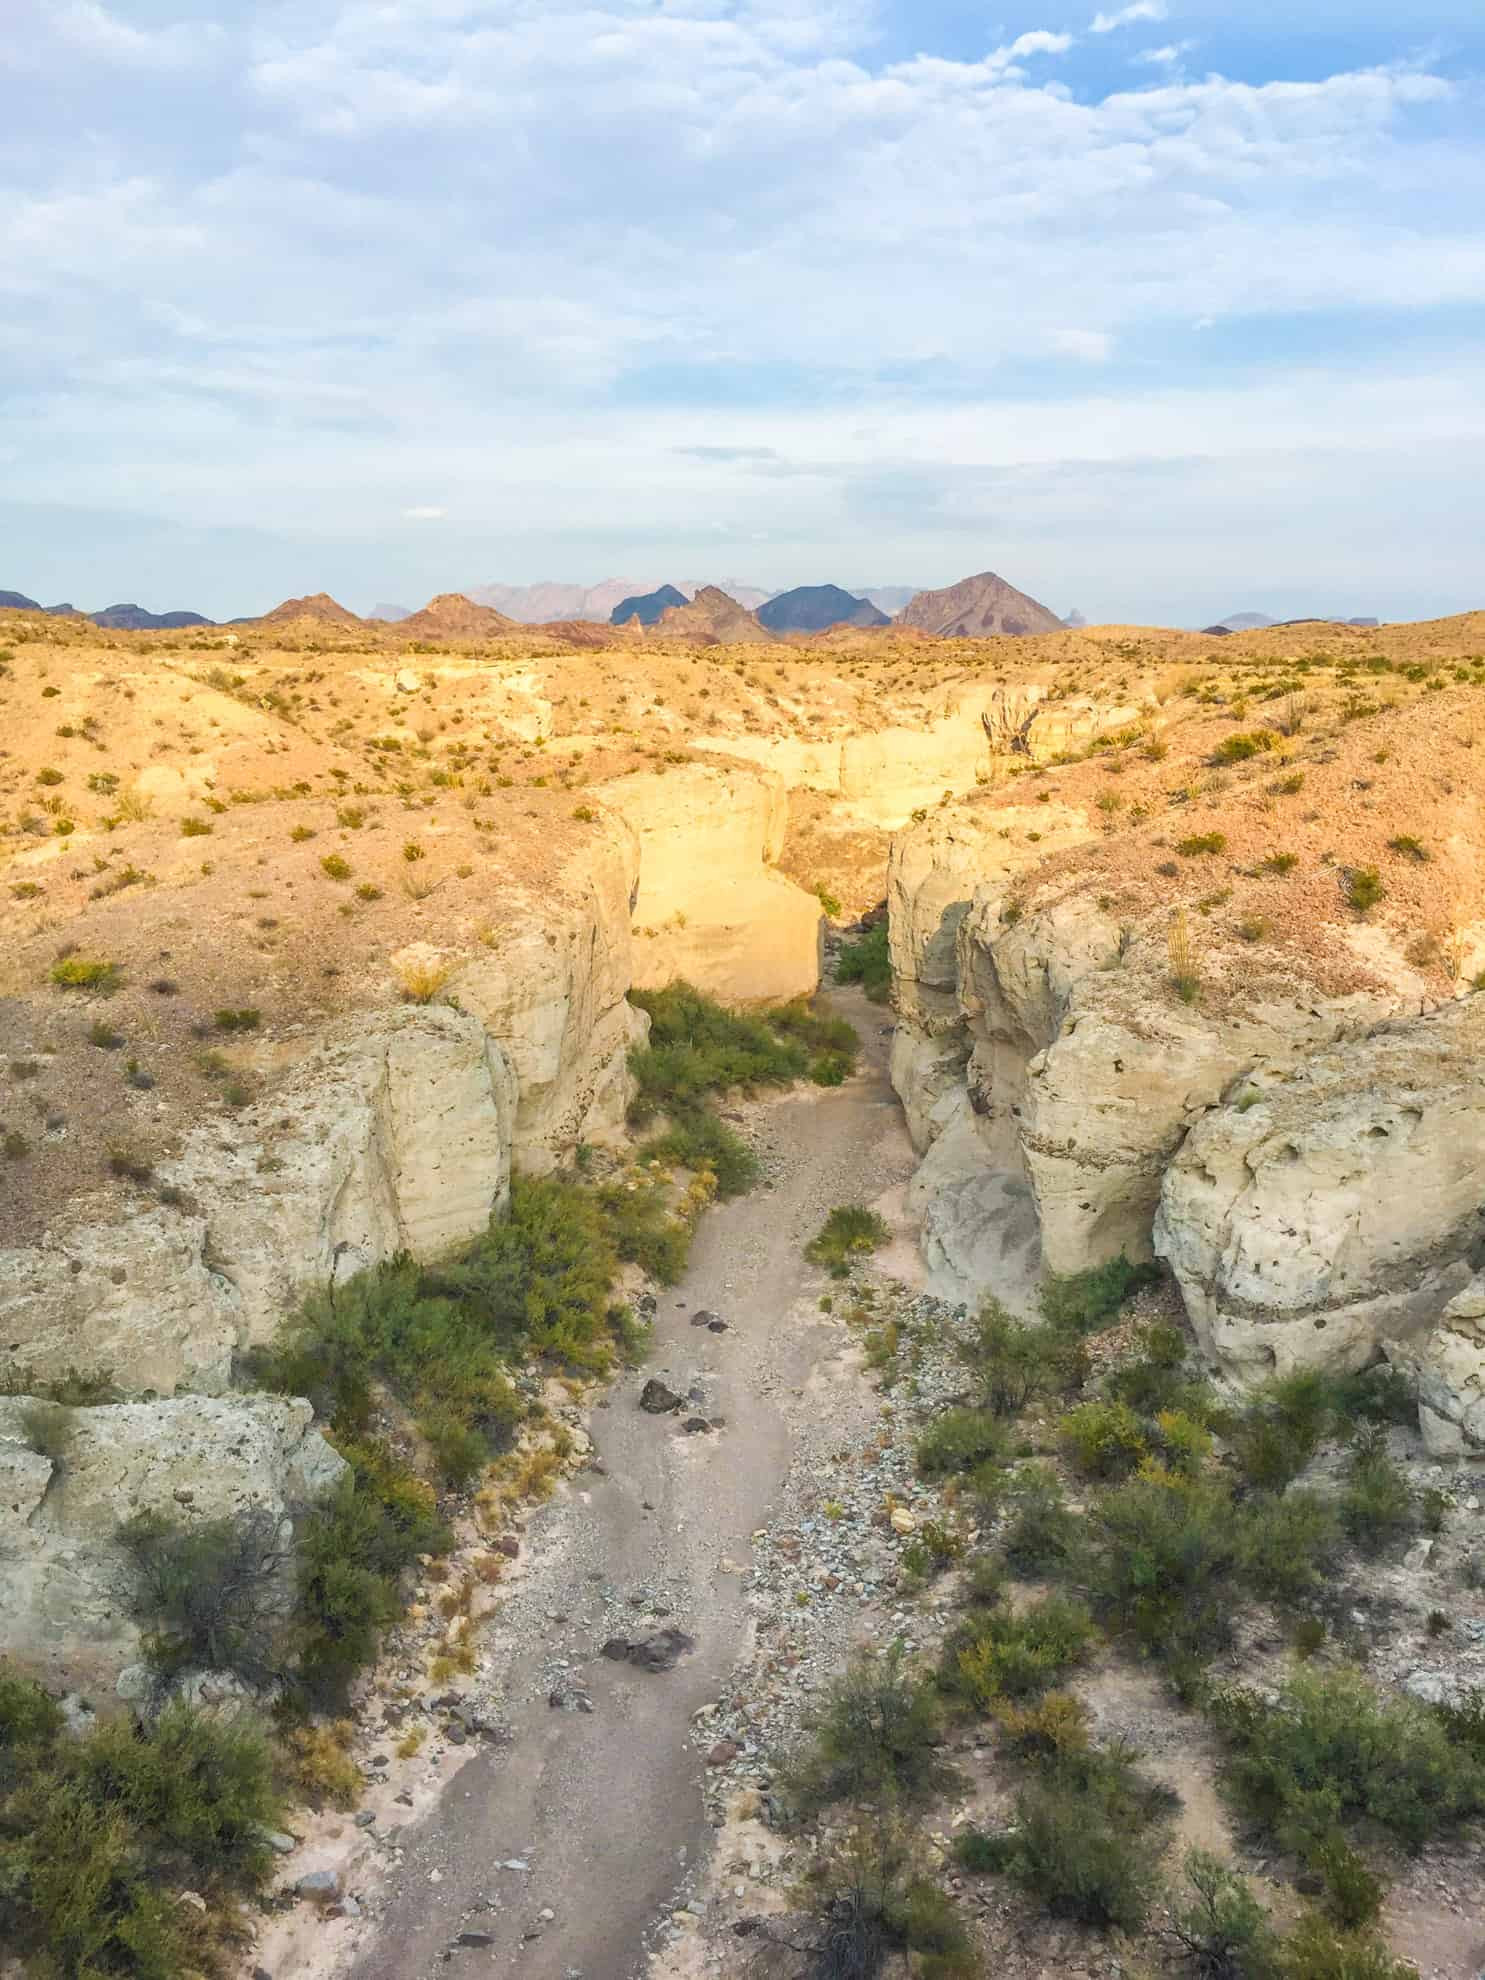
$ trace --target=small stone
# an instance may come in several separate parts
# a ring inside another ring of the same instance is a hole
[[[362,1810],[357,1813],[354,1819],[356,1827],[364,1829],[368,1829],[375,1825],[376,1817],[375,1812],[368,1810]]]
[[[600,1654],[607,1659],[618,1662],[628,1661],[631,1645],[627,1639],[615,1636],[606,1640],[602,1646]]]
[[[712,1767],[726,1766],[741,1755],[742,1749],[738,1743],[730,1739],[725,1739],[716,1743],[707,1753],[706,1764]]]
[[[473,1930],[460,1932],[454,1942],[457,1946],[479,1948],[491,1946],[494,1942],[494,1935],[488,1932]]]
[[[507,1870],[523,1872],[528,1871],[530,1867],[528,1860],[517,1858],[503,1860],[499,1867]]]
[[[639,1407],[647,1413],[659,1415],[677,1411],[683,1407],[684,1399],[656,1378],[651,1377],[644,1385],[639,1400]]]
[[[340,1916],[352,1919],[358,1919],[363,1915],[360,1903],[354,1896],[346,1896],[341,1902],[338,1908]]]
[[[298,1879],[294,1886],[295,1895],[323,1906],[338,1902],[342,1894],[342,1882],[340,1873],[332,1868],[307,1873]]]
[[[694,1416],[685,1420],[682,1426],[684,1434],[694,1435],[708,1432],[713,1427],[705,1417]]]
[[[519,1541],[512,1535],[505,1534],[496,1538],[492,1543],[493,1550],[512,1560],[518,1558],[521,1550]]]
[[[275,1830],[266,1830],[264,1834],[264,1839],[275,1853],[282,1855],[290,1854],[297,1845],[294,1837],[286,1832]]]
[[[548,1906],[540,1909],[537,1915],[538,1921],[544,1923],[549,1923],[555,1921],[556,1913],[552,1907]]]
[[[905,1507],[897,1506],[892,1509],[890,1516],[890,1526],[895,1533],[905,1536],[915,1532],[917,1525],[916,1517]]]
[[[450,1743],[456,1745],[462,1745],[467,1742],[468,1735],[464,1726],[457,1721],[451,1721],[446,1729],[446,1736]]]

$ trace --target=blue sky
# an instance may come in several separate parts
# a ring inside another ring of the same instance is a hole
[[[758,582],[939,583],[991,566],[1062,611],[1189,624],[1241,607],[1415,616],[1485,604],[1485,82],[1485,19],[1477,1],[1157,0],[987,9],[952,0],[300,0],[289,4],[12,0],[0,67],[0,584],[93,607],[125,596],[229,616],[322,586],[360,607],[488,582],[727,571]]]

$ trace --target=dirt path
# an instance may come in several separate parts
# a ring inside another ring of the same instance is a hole
[[[721,1431],[687,1436],[678,1417],[651,1417],[636,1407],[641,1378],[625,1377],[592,1420],[604,1472],[587,1480],[586,1503],[553,1507],[531,1522],[532,1567],[500,1629],[525,1649],[501,1706],[514,1735],[508,1745],[482,1750],[458,1773],[435,1810],[401,1837],[406,1857],[388,1888],[373,1940],[352,1969],[356,1980],[416,1980],[444,1969],[451,1943],[465,1930],[489,1939],[451,1952],[452,1972],[518,1972],[532,1980],[625,1980],[686,1871],[707,1844],[698,1756],[686,1740],[692,1713],[715,1698],[747,1640],[741,1574],[790,1462],[784,1402],[837,1340],[790,1313],[811,1280],[801,1249],[833,1203],[872,1200],[904,1182],[914,1159],[887,1075],[882,1013],[844,992],[829,1001],[856,1021],[864,1043],[863,1073],[842,1089],[801,1093],[770,1107],[761,1126],[772,1186],[711,1212],[700,1227],[685,1282],[662,1300],[645,1372],[701,1397],[698,1413],[725,1421]],[[657,1676],[602,1658],[601,1644],[614,1633],[640,1637],[672,1625],[696,1640],[674,1670]],[[721,1335],[690,1323],[703,1307],[728,1321]],[[552,1708],[552,1691],[592,1701],[590,1710]]]

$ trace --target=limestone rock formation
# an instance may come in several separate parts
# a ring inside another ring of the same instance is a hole
[[[1418,1390],[1420,1427],[1427,1450],[1436,1458],[1485,1457],[1485,1274],[1480,1274],[1446,1305],[1437,1325],[1426,1335],[1410,1342],[1386,1342],[1387,1356],[1406,1373]]]
[[[235,1349],[270,1338],[300,1291],[406,1251],[428,1257],[482,1231],[508,1192],[516,1087],[508,1061],[475,1018],[446,1008],[394,1009],[342,1027],[314,1051],[276,1094],[233,1118],[230,1134],[215,1125],[198,1128],[161,1178],[182,1193],[176,1208],[154,1203],[117,1222],[89,1222],[84,1204],[75,1223],[55,1226],[40,1246],[0,1252],[0,1336],[17,1364],[48,1376],[75,1366],[107,1369],[130,1390],[222,1389]]]
[[[188,1524],[231,1517],[255,1508],[286,1522],[335,1486],[347,1467],[314,1428],[308,1401],[262,1396],[231,1398],[194,1397],[50,1412],[61,1433],[48,1440],[56,1456],[35,1450],[35,1398],[0,1397],[0,1557],[5,1563],[5,1600],[0,1605],[0,1656],[45,1682],[72,1688],[114,1688],[138,1660],[141,1627],[131,1612],[130,1580],[116,1531],[131,1515],[148,1510]]]
[[[820,902],[775,870],[788,818],[788,794],[780,777],[738,766],[687,765],[666,772],[630,775],[603,786],[600,795],[637,832],[640,848],[639,887],[634,906],[634,982],[637,987],[661,987],[679,977],[733,1001],[784,999],[813,992],[819,981]]]
[[[1485,1247],[1485,1002],[1477,996],[1306,1055],[1301,1061],[1259,1059],[1221,1105],[1195,1126],[1165,1175],[1155,1242],[1177,1277],[1198,1334],[1215,1358],[1235,1373],[1303,1365],[1358,1367],[1372,1357],[1379,1343],[1422,1336],[1451,1297],[1463,1291]],[[1443,1407],[1456,1350],[1441,1340],[1432,1413],[1457,1423],[1470,1414],[1467,1401]]]

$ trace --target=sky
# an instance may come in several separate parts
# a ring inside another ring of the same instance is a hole
[[[94,609],[118,599],[233,617],[321,588],[359,609],[487,583],[732,573],[753,583],[944,584],[989,567],[1054,607],[1098,619],[1198,625],[1238,609],[1421,617],[1485,604],[1485,11],[1476,0],[992,0],[221,0],[7,0],[0,87],[0,585]]]

